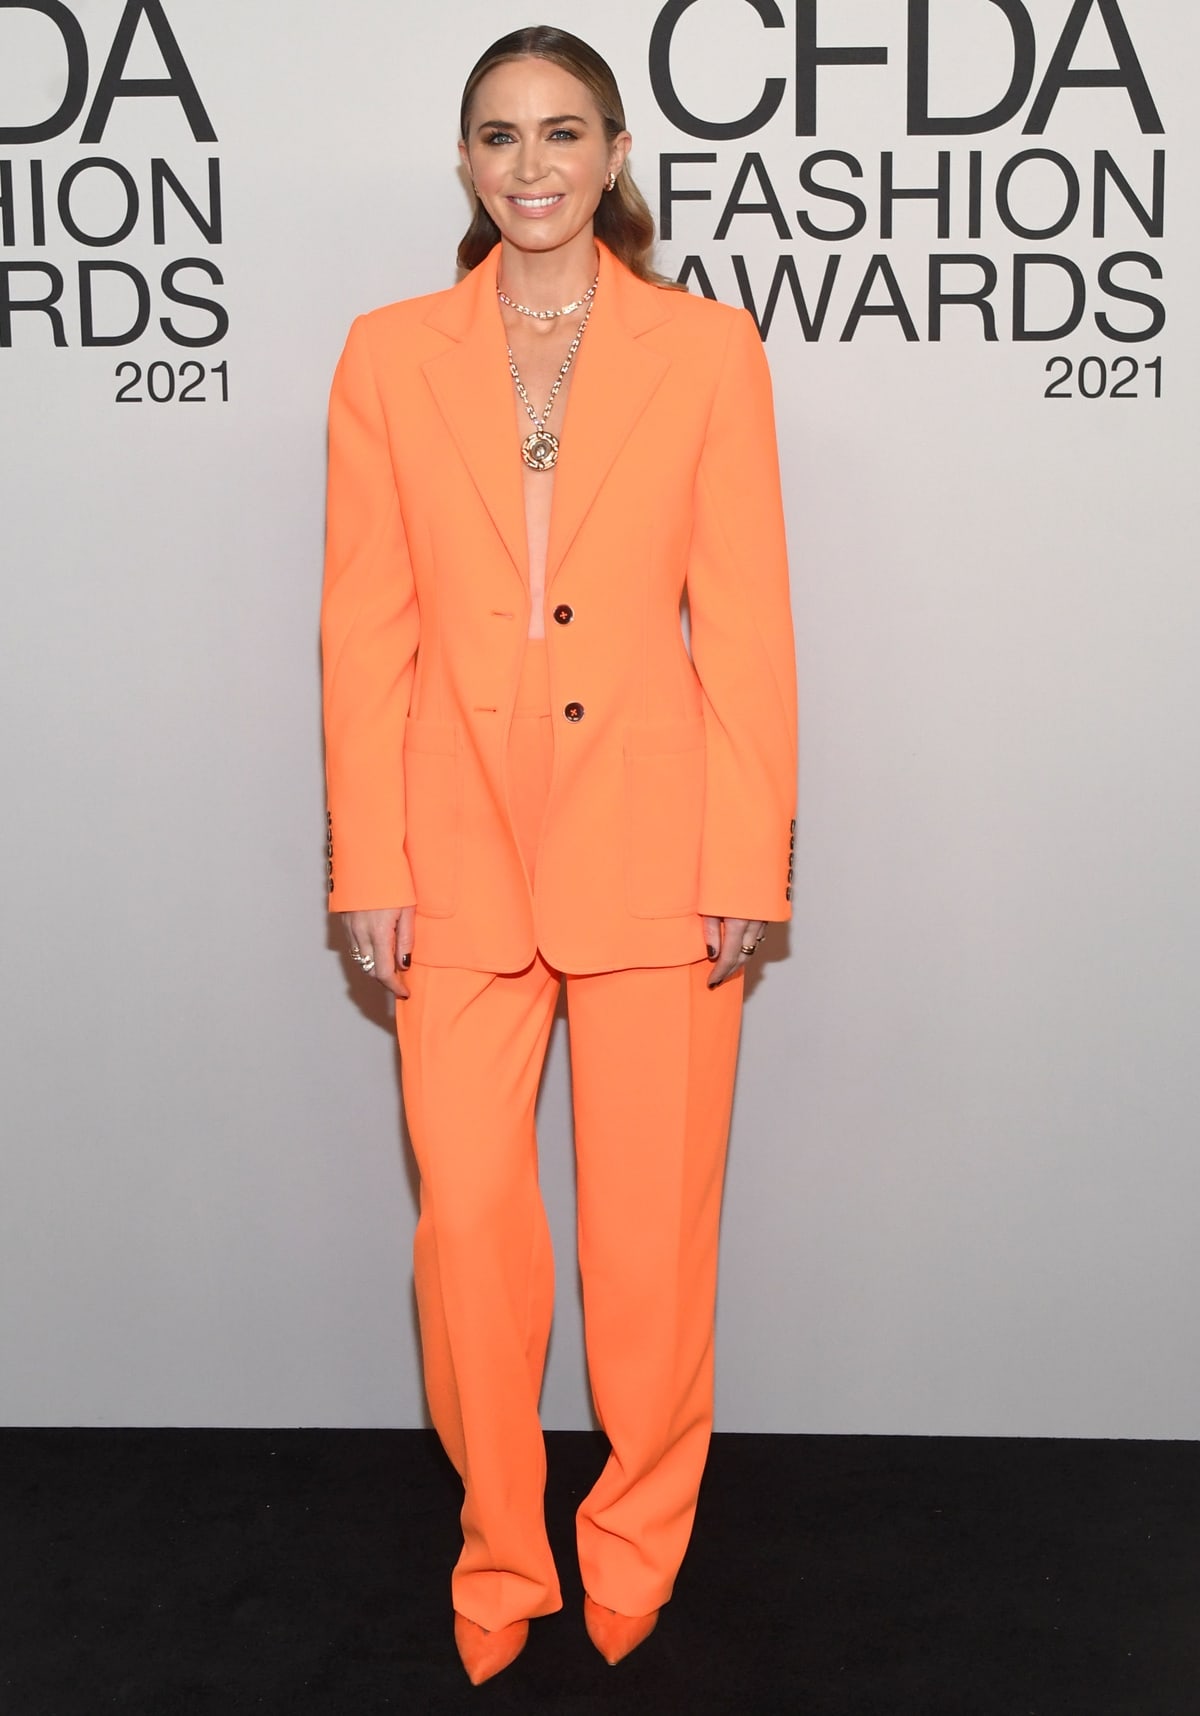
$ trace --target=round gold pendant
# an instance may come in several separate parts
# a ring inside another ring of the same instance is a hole
[[[539,471],[549,470],[556,464],[559,451],[559,443],[556,436],[546,430],[539,430],[530,434],[522,443],[522,456],[525,463],[529,468]]]

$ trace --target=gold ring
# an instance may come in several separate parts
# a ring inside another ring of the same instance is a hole
[[[752,955],[756,952],[757,944],[752,944],[748,946],[746,944],[742,944],[741,951],[744,955],[748,956]]]

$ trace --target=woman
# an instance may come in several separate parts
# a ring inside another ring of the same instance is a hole
[[[533,1106],[560,983],[569,1002],[584,1311],[591,1390],[613,1454],[577,1517],[587,1632],[612,1663],[651,1632],[686,1549],[710,1433],[717,1229],[745,968],[769,922],[790,916],[796,684],[769,371],[748,314],[688,295],[650,271],[653,223],[624,166],[631,142],[611,70],[578,38],[541,26],[502,38],[474,66],[463,97],[460,152],[477,200],[455,288],[381,309],[354,322],[332,387],[324,639],[331,909],[342,913],[353,958],[396,996],[404,1103],[422,1183],[414,1263],[426,1389],[435,1426],[464,1483],[463,1549],[452,1578],[455,1642],[473,1682],[497,1673],[524,1648],[529,1620],[562,1607],[543,1520],[544,1448],[537,1408],[553,1301],[553,1263],[537,1178]],[[691,655],[679,616],[686,587]]]

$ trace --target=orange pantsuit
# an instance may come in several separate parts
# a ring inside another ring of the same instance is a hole
[[[577,1168],[579,1241],[589,1370],[596,1409],[614,1452],[578,1517],[579,1556],[586,1588],[596,1601],[625,1614],[644,1614],[666,1602],[690,1532],[711,1422],[713,1316],[721,1184],[740,1017],[741,975],[709,993],[707,959],[687,964],[567,977]],[[413,964],[410,1000],[397,1006],[405,1105],[421,1177],[421,1210],[415,1245],[416,1283],[427,1391],[434,1423],[465,1484],[464,1551],[452,1581],[454,1608],[491,1629],[560,1607],[559,1587],[542,1520],[544,1454],[537,1406],[553,1304],[554,1279],[549,1234],[537,1182],[534,1106],[561,977],[539,954],[524,972],[501,975]],[[544,644],[529,640],[508,754],[518,842],[532,874],[547,783],[549,730]]]
[[[454,289],[377,310],[352,328],[333,386],[323,646],[332,910],[416,905],[411,997],[397,1004],[404,1101],[422,1186],[414,1257],[426,1388],[437,1431],[464,1481],[464,1547],[451,1584],[455,1609],[491,1630],[561,1605],[542,1519],[544,1454],[537,1408],[553,1299],[553,1264],[538,1184],[533,1107],[560,982],[567,982],[587,1356],[595,1406],[613,1453],[577,1518],[584,1587],[602,1605],[637,1616],[666,1602],[688,1539],[711,1426],[713,1312],[720,1196],[742,1000],[740,975],[710,991],[701,915],[782,920],[790,915],[796,754],[794,655],[770,382],[760,340],[747,313],[642,283],[600,244],[600,285],[562,424],[546,570],[545,640],[532,640],[521,478],[493,252]],[[679,619],[687,590],[690,650]]]

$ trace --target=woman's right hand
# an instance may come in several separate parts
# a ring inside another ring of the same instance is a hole
[[[399,999],[409,999],[406,973],[411,962],[414,931],[415,905],[399,908],[386,908],[341,914],[352,957],[372,976]]]

